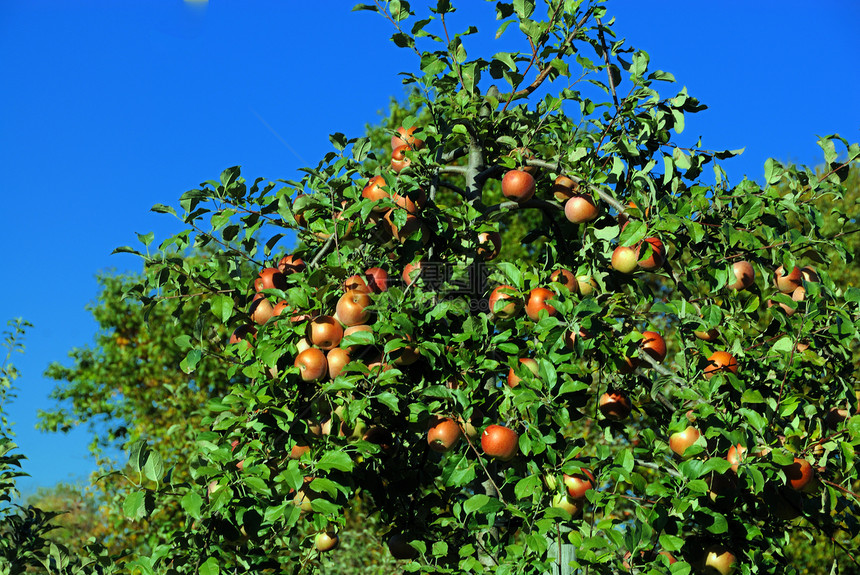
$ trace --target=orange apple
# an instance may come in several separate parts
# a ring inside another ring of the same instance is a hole
[[[501,425],[493,424],[485,429],[481,437],[481,445],[483,450],[486,455],[504,460],[508,460],[514,457],[518,449],[518,434],[509,428]]]
[[[667,352],[666,344],[663,338],[659,333],[652,331],[644,331],[642,334],[643,338],[640,342],[641,349],[659,363],[665,359]]]
[[[299,367],[301,380],[308,382],[317,381],[323,378],[327,374],[328,368],[325,354],[320,349],[314,348],[308,348],[297,355],[294,362],[295,366]]]
[[[599,402],[599,409],[604,416],[608,419],[619,421],[627,418],[630,414],[632,410],[632,405],[629,398],[625,392],[618,390],[611,390],[601,395]]]
[[[745,260],[735,262],[732,266],[732,272],[734,275],[735,281],[729,283],[728,287],[733,290],[740,291],[749,288],[755,282],[755,271],[751,264]]]
[[[662,242],[657,237],[646,237],[637,250],[637,257],[641,254],[647,253],[647,246],[643,244],[648,244],[651,249],[651,253],[648,257],[638,261],[639,267],[647,271],[653,271],[662,267],[666,256],[666,251]]]
[[[594,477],[590,471],[584,468],[579,471],[570,475],[564,473],[563,482],[567,490],[570,497],[574,499],[580,499],[584,497],[589,490],[594,489],[596,485]]]
[[[522,365],[526,366],[532,373],[535,377],[539,377],[539,366],[536,360],[529,358],[520,358],[519,361]],[[512,388],[516,387],[520,383],[521,379],[516,373],[515,369],[511,366],[507,378],[507,385]]]
[[[361,324],[365,324],[370,317],[370,310],[368,308],[372,302],[367,292],[357,290],[347,290],[345,294],[338,300],[336,307],[336,318],[347,327]]]
[[[489,298],[489,311],[496,317],[500,319],[508,319],[513,317],[519,313],[523,305],[523,302],[515,288],[505,285],[500,285],[494,289]],[[505,302],[504,305],[498,306],[498,302]]]
[[[775,271],[774,278],[774,283],[778,290],[783,293],[790,294],[796,289],[802,285],[802,279],[803,281],[801,270],[796,265],[790,273],[786,273],[783,266],[781,266]]]
[[[496,258],[500,253],[502,243],[502,239],[500,233],[496,231],[490,232],[482,232],[478,234],[478,242],[477,253],[479,257],[486,261],[490,261]]]
[[[423,140],[417,138],[413,135],[417,127],[414,126],[407,129],[407,128],[401,126],[396,129],[397,134],[391,137],[391,141],[390,141],[392,149],[395,149],[399,147],[406,146],[412,149],[419,150],[423,148],[425,143]]]
[[[254,287],[257,292],[259,292],[265,289],[287,289],[287,284],[285,276],[277,267],[273,268],[265,268],[260,272],[258,277],[254,283]]]
[[[330,350],[339,345],[343,337],[343,329],[338,321],[334,318],[330,316],[318,316],[309,322],[307,330],[309,341],[315,346],[325,350]]]
[[[564,175],[560,175],[556,179],[553,185],[552,190],[554,197],[561,202],[566,202],[571,197],[579,191],[579,185],[572,179]]]
[[[723,545],[714,545],[705,550],[705,557],[703,563],[704,568],[702,572],[706,575],[729,575],[735,570],[737,561],[736,557],[728,548]]]
[[[330,349],[326,354],[328,375],[330,379],[334,379],[341,373],[343,369],[350,361],[350,357],[349,353],[346,349],[335,347],[337,348]]]
[[[799,458],[795,458],[793,463],[782,467],[784,473],[789,487],[794,490],[799,491],[807,487],[812,481],[814,477],[814,471],[811,465],[807,460]]]
[[[420,188],[408,194],[391,193],[391,197],[397,206],[404,209],[411,214],[416,214],[422,210],[426,202],[426,195],[423,189]]]
[[[368,183],[363,190],[361,194],[363,198],[376,202],[388,197],[387,184],[382,176],[378,175],[369,179]],[[374,206],[373,211],[384,211],[388,208],[382,207]]]
[[[727,352],[723,351],[715,351],[708,359],[708,365],[704,370],[704,378],[709,379],[716,373],[729,371],[737,375],[739,368],[737,362],[733,356]]]
[[[250,318],[259,325],[265,324],[270,318],[274,316],[274,309],[271,303],[267,298],[264,297],[253,302],[249,310]]]
[[[748,450],[745,446],[739,443],[730,447],[726,456],[727,461],[731,464],[731,469],[737,474],[738,469],[745,459],[746,459]]]
[[[687,449],[695,443],[701,435],[698,429],[689,425],[688,427],[682,431],[674,433],[669,437],[669,447],[675,454],[683,458]]]
[[[286,255],[280,259],[277,267],[283,275],[287,275],[304,271],[306,268],[305,262],[300,258],[290,255]]]
[[[576,293],[578,286],[575,275],[569,270],[562,268],[553,271],[550,276],[550,281],[566,286],[571,293]]]
[[[577,289],[580,296],[585,297],[591,296],[598,286],[594,279],[589,275],[580,275],[576,277],[577,285]]]
[[[554,292],[544,287],[538,287],[531,290],[529,294],[528,299],[525,305],[525,310],[528,317],[535,322],[539,320],[539,311],[546,310],[548,316],[554,316],[558,313],[554,307],[545,301],[556,297]]]
[[[394,172],[399,173],[411,164],[411,160],[406,156],[406,152],[410,150],[410,148],[407,144],[402,146],[399,146],[392,151],[390,166]]]
[[[389,281],[388,273],[384,269],[377,267],[371,267],[366,270],[365,273],[366,286],[374,293],[380,293],[387,290]]]
[[[402,274],[402,278],[406,286],[408,286],[418,279],[421,269],[421,261],[416,261],[418,262],[406,264],[403,270]]]

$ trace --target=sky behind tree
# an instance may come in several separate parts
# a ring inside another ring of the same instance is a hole
[[[6,83],[0,94],[0,164],[4,172],[2,230],[7,248],[0,298],[0,321],[22,316],[35,325],[26,338],[27,354],[13,358],[22,373],[17,400],[8,407],[31,478],[20,483],[25,490],[69,479],[84,479],[95,465],[86,452],[88,437],[80,431],[67,435],[37,433],[34,429],[37,408],[46,407],[53,382],[41,376],[51,361],[66,361],[71,348],[91,344],[97,326],[84,307],[97,298],[95,275],[99,270],[141,271],[140,261],[131,255],[109,255],[116,246],[136,244],[136,233],[155,232],[156,242],[179,229],[168,217],[148,212],[153,203],[175,204],[180,194],[232,166],[241,164],[245,178],[299,179],[298,167],[313,165],[331,148],[327,135],[340,131],[351,137],[363,135],[365,124],[378,122],[391,97],[404,98],[400,72],[417,70],[417,57],[388,40],[394,30],[383,17],[369,12],[350,12],[352,2],[309,3],[268,1],[154,2],[3,0],[0,4],[0,55]],[[860,82],[851,62],[860,49],[860,4],[851,0],[815,2],[747,3],[639,2],[610,0],[607,15],[616,17],[618,35],[650,55],[652,68],[674,73],[678,86],[656,86],[667,97],[684,87],[710,108],[688,119],[682,142],[701,140],[706,149],[747,149],[741,157],[723,163],[733,183],[745,176],[759,180],[765,158],[816,165],[822,160],[816,136],[838,133],[852,141],[860,140]],[[484,35],[464,38],[470,58],[529,47],[510,45],[513,33],[491,42],[497,26],[492,2],[459,0],[457,13],[446,20],[452,32],[474,24]]]

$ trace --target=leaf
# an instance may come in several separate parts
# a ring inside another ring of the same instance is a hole
[[[133,471],[140,472],[145,462],[148,452],[146,440],[139,440],[133,444],[129,450],[129,464]]]
[[[201,564],[198,569],[198,573],[201,575],[220,575],[220,567],[218,561],[215,557],[209,557],[206,561]]]
[[[466,513],[473,513],[481,509],[490,502],[490,497],[484,494],[475,494],[463,503],[463,508]]]
[[[518,481],[515,487],[515,494],[518,499],[530,499],[532,495],[540,490],[541,478],[537,475],[530,475]]]
[[[180,367],[184,373],[189,374],[195,371],[197,365],[202,357],[202,351],[198,349],[191,349],[180,363]]]
[[[143,469],[145,476],[153,481],[160,482],[164,475],[164,469],[162,457],[157,451],[150,451]]]
[[[164,213],[169,214],[176,215],[175,211],[172,207],[159,203],[152,206],[151,211],[157,213]]]
[[[234,301],[232,297],[224,294],[217,294],[211,299],[210,308],[213,314],[217,318],[223,323],[226,323],[233,316]]]
[[[125,499],[123,505],[123,512],[127,518],[133,521],[144,518],[146,515],[145,502],[145,494],[141,491],[136,491],[129,494]]]
[[[342,452],[328,451],[330,452],[325,453],[317,464],[317,466],[320,470],[327,471],[334,469],[346,472],[351,471],[353,467],[353,462],[347,454]]]
[[[198,519],[202,516],[200,512],[203,504],[203,499],[196,491],[190,491],[181,498],[180,503],[184,511],[193,518]]]

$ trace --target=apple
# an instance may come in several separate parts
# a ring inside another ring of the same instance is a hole
[[[417,550],[409,544],[409,538],[403,534],[398,533],[391,536],[388,540],[387,545],[393,558],[399,560],[408,560],[416,558],[419,554]]]
[[[528,368],[535,377],[539,376],[539,366],[536,360],[529,358],[520,358],[518,362]],[[521,379],[516,373],[515,369],[511,366],[507,378],[507,385],[512,388],[516,387],[520,383]]]
[[[500,253],[502,244],[502,239],[500,233],[496,231],[490,232],[482,232],[478,234],[478,241],[477,254],[485,261],[491,261],[498,257]]]
[[[510,170],[503,176],[501,184],[502,194],[508,199],[520,203],[526,202],[534,196],[535,190],[535,181],[533,175],[521,170]]]
[[[349,353],[346,349],[336,347],[328,351],[326,355],[327,367],[329,378],[333,380],[341,373],[343,369],[351,360]]]
[[[252,345],[250,340],[256,338],[257,328],[253,325],[247,324],[237,327],[229,338],[228,344],[235,344],[244,341],[249,349]]]
[[[730,447],[726,456],[727,461],[731,464],[731,468],[733,472],[737,473],[738,469],[743,461],[746,459],[748,450],[746,447],[739,443]]]
[[[625,356],[616,360],[616,365],[618,373],[623,374],[628,374],[633,372],[639,367],[641,362],[638,358],[633,358]]]
[[[364,275],[367,287],[374,293],[380,293],[387,290],[389,281],[388,273],[384,269],[377,267],[371,267],[366,270]]]
[[[662,242],[657,237],[647,237],[642,241],[651,247],[651,253],[648,257],[638,261],[639,267],[647,271],[653,271],[662,267],[666,256],[666,251]],[[637,250],[637,257],[642,253],[647,252],[647,246],[641,244]]]
[[[377,202],[389,196],[388,192],[382,188],[387,188],[387,184],[384,178],[379,175],[369,179],[368,183],[362,191],[361,196],[366,199]],[[384,211],[388,208],[380,206],[374,206],[373,211]]]
[[[286,279],[283,273],[277,268],[273,268],[265,268],[260,272],[258,277],[254,283],[254,287],[257,292],[259,292],[265,289],[287,289],[287,284]]]
[[[666,557],[667,559],[668,564],[671,565],[677,562],[677,559],[672,555],[666,551],[662,550],[664,551],[660,551],[656,554],[659,556],[661,555]]]
[[[302,228],[307,227],[307,222],[302,212],[293,211],[293,215],[297,225]],[[300,198],[305,197],[305,194],[298,193],[292,200],[291,209]]]
[[[303,351],[312,347],[308,339],[303,337],[298,340],[296,344],[297,353],[301,353]]]
[[[706,331],[693,331],[694,336],[701,340],[710,342],[714,341],[719,338],[720,333],[717,328],[711,328]]]
[[[836,407],[832,407],[828,411],[824,419],[825,425],[831,429],[838,429],[843,422],[850,417],[850,411],[847,409]]]
[[[489,298],[489,310],[496,318],[503,319],[509,319],[519,314],[523,306],[523,302],[519,295],[517,290],[511,286],[505,285],[500,285],[494,289]],[[502,305],[498,306],[498,302],[506,302]]]
[[[628,417],[632,410],[632,406],[628,396],[625,392],[618,390],[612,390],[602,394],[599,400],[599,409],[606,418],[611,420],[620,421]]]
[[[800,269],[796,265],[790,273],[786,273],[783,266],[781,266],[775,271],[774,278],[774,283],[778,290],[785,294],[789,294],[802,285],[802,274]]]
[[[577,290],[577,281],[575,275],[569,270],[561,268],[552,272],[550,276],[550,281],[566,286],[571,293],[575,293]]]
[[[422,229],[421,221],[419,217],[413,214],[407,213],[405,221],[401,227],[397,225],[394,220],[395,208],[387,211],[383,217],[382,225],[386,228],[389,235],[397,242],[403,244],[414,234]],[[426,241],[423,233],[422,235],[422,242]]]
[[[330,316],[318,316],[310,321],[307,328],[308,333],[307,336],[310,342],[315,346],[325,350],[330,350],[338,346],[343,337],[343,329],[338,321],[334,318]]]
[[[286,255],[280,259],[277,267],[280,272],[286,276],[294,273],[303,272],[306,268],[306,264],[302,259],[291,255]]]
[[[344,328],[344,338],[358,331],[364,331],[368,332],[373,333],[373,329],[371,326],[364,324],[358,324],[360,325],[351,326]],[[364,346],[358,345],[351,345],[344,348],[350,355],[354,354]]]
[[[399,146],[392,151],[390,166],[394,172],[399,173],[411,164],[411,160],[406,156],[406,152],[410,150],[410,148],[407,144],[402,146]]]
[[[598,287],[592,276],[588,275],[580,275],[576,277],[578,294],[583,297],[591,296]]]
[[[402,278],[404,282],[407,286],[411,285],[414,281],[418,279],[421,269],[421,263],[422,262],[418,261],[414,263],[405,264],[402,274]]]
[[[416,214],[421,211],[426,203],[426,194],[423,189],[419,188],[410,194],[401,194],[392,192],[391,197],[397,206],[404,209],[411,214]]]
[[[579,191],[579,185],[574,180],[564,175],[561,175],[556,178],[552,188],[552,193],[557,200],[563,203],[567,201],[571,197]]]
[[[310,447],[306,441],[299,439],[291,448],[288,457],[293,460],[297,460],[301,458],[304,454],[310,452]]]
[[[594,489],[596,485],[594,477],[589,470],[582,468],[579,472],[569,475],[564,473],[563,482],[567,490],[569,496],[574,499],[580,499],[584,498],[589,490]]]
[[[814,471],[811,465],[807,460],[799,458],[795,458],[793,463],[782,467],[782,469],[786,477],[787,483],[790,488],[796,491],[804,490],[812,481],[814,477]]]
[[[354,290],[363,291],[369,293],[370,289],[367,284],[365,278],[360,275],[356,274],[345,279],[343,283],[343,288],[346,290]]]
[[[583,510],[585,502],[583,499],[572,499],[568,494],[561,492],[557,492],[552,499],[551,506],[566,511],[571,518],[578,516]]]
[[[315,547],[320,553],[330,551],[338,547],[339,543],[339,536],[333,531],[325,531],[317,534],[315,538]]]
[[[308,382],[317,381],[321,379],[327,374],[328,368],[325,354],[320,349],[314,348],[308,348],[297,355],[295,359],[294,365],[299,367],[301,380]]]
[[[514,457],[518,449],[518,434],[514,431],[505,426],[494,424],[490,424],[483,432],[481,436],[481,445],[483,450],[486,455],[504,460],[509,460]]]
[[[525,307],[526,314],[531,320],[537,322],[539,319],[539,314],[541,310],[546,310],[548,316],[555,316],[557,311],[554,307],[546,302],[547,299],[556,298],[555,293],[544,287],[537,287],[530,291]]]
[[[565,203],[564,211],[566,219],[573,223],[583,223],[592,221],[598,217],[599,213],[599,209],[595,204],[593,197],[588,194],[573,194]]]
[[[644,331],[642,334],[643,338],[640,342],[641,349],[650,356],[657,362],[660,363],[665,359],[667,352],[666,344],[663,338],[659,333],[652,331]]]
[[[613,251],[611,258],[611,265],[617,272],[628,274],[633,272],[636,268],[638,264],[638,256],[637,251],[635,248],[628,246],[617,246]]]
[[[310,484],[314,479],[311,477],[305,477],[303,481],[303,485],[295,494],[293,498],[293,503],[295,506],[300,508],[303,513],[312,512],[312,500],[317,494],[310,488]]]
[[[370,296],[365,292],[358,290],[347,290],[345,294],[339,299],[336,305],[336,318],[347,327],[366,323],[370,317],[370,310],[367,309],[371,302]]]
[[[820,282],[820,278],[815,269],[811,266],[805,266],[801,268],[801,274],[804,282],[810,282],[815,283]]]
[[[732,266],[732,272],[735,278],[734,282],[728,285],[729,289],[740,291],[748,288],[754,283],[755,277],[755,272],[750,262],[744,260],[735,262]]]
[[[271,303],[267,298],[263,297],[263,298],[253,301],[249,310],[249,313],[252,320],[259,325],[263,325],[274,316],[274,309]]]
[[[704,370],[704,377],[709,380],[715,373],[729,371],[737,375],[738,371],[738,365],[734,357],[726,351],[715,351],[708,359],[708,365]]]
[[[408,146],[412,149],[419,150],[423,148],[425,143],[423,140],[417,138],[413,135],[416,130],[415,126],[407,128],[401,126],[396,129],[397,134],[391,137],[391,141],[390,141],[392,149],[404,146]]]
[[[682,431],[673,433],[669,438],[669,447],[675,454],[683,458],[686,450],[698,440],[701,434],[695,427],[689,426]]]
[[[461,429],[457,422],[452,418],[446,417],[432,416],[428,424],[427,440],[430,448],[435,451],[442,453],[450,451],[459,441],[461,434]]]
[[[728,575],[735,570],[737,561],[736,557],[728,548],[723,545],[714,545],[705,550],[705,557],[703,561],[703,573],[707,575]]]

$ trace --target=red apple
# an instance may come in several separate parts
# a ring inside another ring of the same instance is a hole
[[[346,326],[352,326],[361,324],[365,324],[370,317],[370,310],[367,309],[371,302],[369,295],[365,292],[358,290],[348,290],[338,301],[336,307],[336,318]]]
[[[589,470],[582,468],[579,472],[569,475],[565,474],[563,478],[564,485],[567,489],[569,496],[574,499],[580,499],[584,497],[589,490],[594,489],[596,485],[595,480],[592,474]]]
[[[264,297],[253,302],[249,310],[250,318],[259,325],[265,324],[270,318],[274,316],[274,309],[271,303],[267,298]]]
[[[406,152],[411,148],[407,145],[399,146],[392,151],[390,166],[394,172],[399,173],[411,164],[411,160],[406,156]]]
[[[330,379],[334,379],[341,373],[343,369],[350,361],[350,357],[349,353],[346,349],[335,347],[337,348],[330,349],[326,354],[328,375]]]
[[[425,142],[422,140],[417,138],[413,135],[417,127],[413,126],[408,129],[402,126],[397,128],[397,134],[391,137],[391,141],[390,141],[392,149],[404,146],[407,146],[412,149],[419,150],[423,148]]]
[[[496,258],[500,253],[502,243],[502,239],[500,233],[496,231],[490,232],[482,232],[478,234],[478,244],[477,253],[479,257],[486,261],[490,261]]]
[[[287,275],[304,271],[306,268],[306,264],[302,259],[291,255],[286,255],[280,259],[277,267],[283,275]]]
[[[523,302],[515,288],[505,285],[501,285],[494,289],[489,298],[489,311],[496,317],[500,319],[508,319],[518,314],[523,306]],[[496,306],[500,302],[506,302],[504,305]]]
[[[380,293],[387,290],[389,281],[388,274],[384,269],[377,267],[371,267],[366,270],[365,277],[367,287],[374,293]]]
[[[579,185],[572,179],[566,176],[561,175],[556,178],[552,188],[552,193],[557,200],[564,203],[571,197],[579,191]]]
[[[338,321],[334,318],[330,316],[316,316],[309,324],[307,329],[308,333],[307,337],[312,344],[324,350],[330,350],[339,345],[343,337],[343,329]]]
[[[784,293],[789,294],[802,285],[802,274],[800,269],[796,265],[790,273],[786,273],[783,266],[780,266],[776,271],[774,275],[774,283],[778,290]]]
[[[539,366],[536,360],[529,358],[520,358],[519,361],[522,365],[526,366],[532,373],[535,377],[539,376]],[[521,379],[516,373],[515,369],[511,366],[507,378],[507,385],[512,388],[516,387],[520,383]]]
[[[435,416],[429,420],[428,427],[427,440],[429,445],[432,450],[442,453],[450,451],[459,441],[461,434],[461,429],[457,422],[451,418]]]
[[[608,419],[619,421],[627,418],[630,414],[632,410],[632,405],[626,393],[619,390],[611,390],[601,395],[599,402],[599,409],[604,416]]]
[[[299,367],[301,379],[306,382],[317,381],[323,378],[327,373],[328,368],[325,354],[320,349],[314,348],[309,348],[299,353],[295,359],[294,365]]]
[[[420,274],[421,267],[421,263],[419,260],[418,262],[406,264],[403,270],[402,274],[402,278],[406,286],[410,286],[413,282],[417,280]]]
[[[533,175],[521,170],[509,170],[503,177],[501,184],[502,194],[508,199],[520,203],[526,202],[534,196],[535,190],[535,181]]]
[[[508,460],[514,457],[518,449],[518,434],[514,431],[504,426],[493,424],[485,429],[481,437],[481,443],[483,451],[486,455],[504,460]]]
[[[715,351],[708,359],[708,365],[704,370],[704,378],[709,379],[716,373],[729,371],[737,375],[739,369],[737,362],[733,356],[727,352],[723,351]]]
[[[666,252],[664,245],[657,237],[649,237],[644,239],[637,250],[637,257],[647,252],[647,248],[646,243],[651,247],[651,253],[648,257],[638,261],[639,267],[647,271],[653,271],[662,267],[665,260]]]
[[[539,320],[539,311],[546,310],[548,316],[552,316],[556,315],[557,311],[554,307],[545,301],[556,297],[554,292],[544,287],[539,287],[531,290],[529,294],[528,299],[525,305],[525,310],[528,317],[535,322]]]
[[[552,272],[550,276],[550,281],[564,285],[571,293],[575,293],[577,290],[577,281],[575,275],[569,270],[561,268]]]
[[[789,487],[794,490],[799,491],[807,487],[812,481],[814,477],[814,471],[811,465],[807,460],[799,458],[795,458],[792,464],[781,467],[784,473]]]
[[[417,190],[409,194],[404,194],[392,193],[391,197],[397,206],[404,209],[411,214],[416,214],[422,210],[426,202],[426,195],[423,189],[418,188]]]
[[[277,268],[264,268],[259,274],[258,278],[255,280],[254,285],[256,291],[259,292],[265,289],[281,289],[283,290],[287,288],[287,283],[284,274]]]
[[[646,331],[642,333],[643,338],[640,342],[641,349],[659,363],[665,359],[667,352],[666,344],[663,338],[659,333],[652,331]]]
[[[363,190],[361,194],[363,198],[376,202],[388,197],[387,184],[382,176],[379,175],[369,179],[368,183]],[[380,207],[374,206],[373,211],[385,211],[387,207]]]
[[[739,467],[747,457],[747,453],[748,451],[746,447],[739,443],[730,447],[726,456],[727,461],[731,464],[731,468],[736,474]]]
[[[552,507],[562,509],[568,513],[571,518],[578,516],[583,510],[585,503],[584,499],[573,499],[566,493],[558,492],[553,497],[551,504]]]

